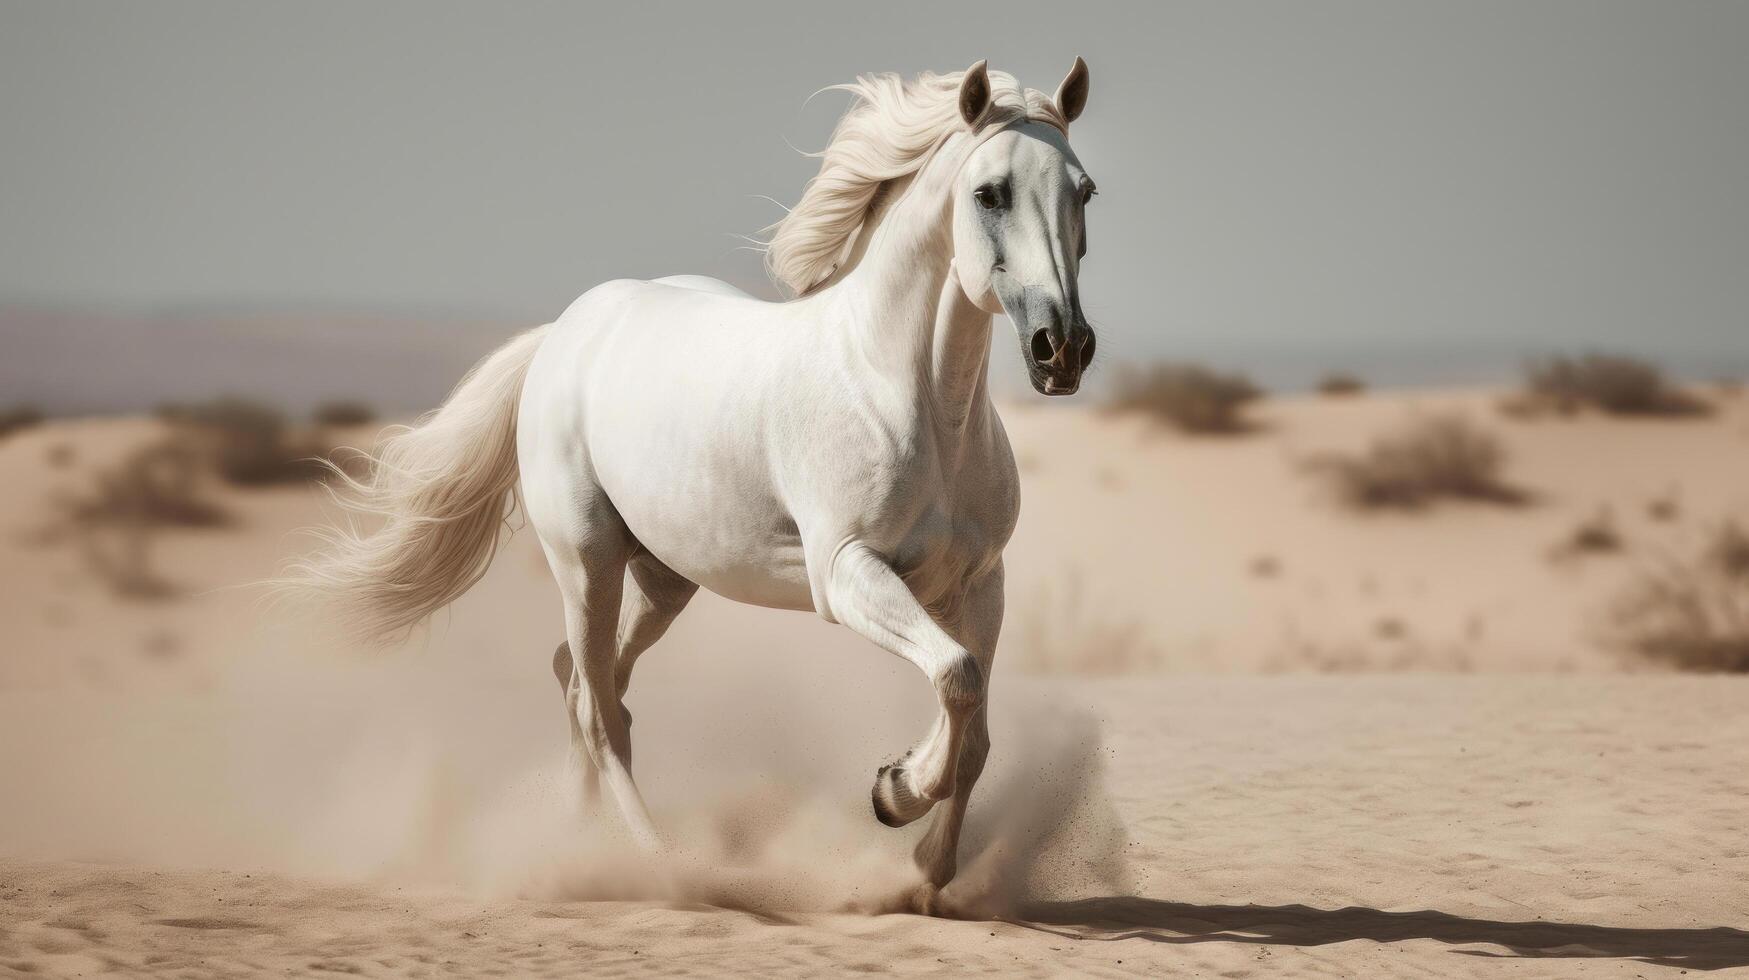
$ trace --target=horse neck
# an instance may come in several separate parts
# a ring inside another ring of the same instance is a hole
[[[886,203],[871,219],[871,226],[847,258],[848,271],[828,289],[848,299],[847,339],[878,372],[901,385],[912,386],[938,426],[959,433],[988,406],[987,373],[992,317],[968,301],[953,270],[951,188],[965,149],[950,140],[920,174],[885,190]]]

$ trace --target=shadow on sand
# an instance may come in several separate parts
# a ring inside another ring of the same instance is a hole
[[[1108,897],[1069,902],[1033,904],[1011,922],[1067,938],[1102,941],[1136,938],[1164,943],[1232,942],[1265,945],[1315,946],[1362,939],[1385,943],[1425,938],[1449,944],[1489,944],[1509,951],[1457,950],[1460,954],[1482,956],[1625,958],[1656,965],[1705,970],[1749,966],[1749,932],[1733,928],[1659,929],[1627,928],[1540,921],[1503,921],[1463,917],[1435,911],[1389,912],[1361,907],[1324,910],[1305,906],[1199,905],[1130,897]]]

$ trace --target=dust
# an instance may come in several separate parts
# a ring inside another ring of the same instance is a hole
[[[910,909],[921,879],[909,855],[932,817],[897,832],[877,824],[867,792],[876,767],[926,731],[931,707],[917,679],[877,662],[845,671],[830,660],[713,672],[686,663],[638,682],[635,768],[670,848],[657,855],[641,853],[624,832],[610,798],[586,807],[567,763],[567,735],[559,691],[535,669],[508,671],[441,650],[365,662],[304,655],[285,647],[245,657],[212,690],[179,694],[8,696],[0,764],[10,803],[0,811],[0,846],[12,856],[286,873],[454,888],[482,896],[550,901],[612,900],[711,905],[773,916],[811,912],[889,912]],[[1089,714],[1053,708],[1042,689],[1016,684],[993,692],[991,761],[972,803],[961,848],[960,875],[941,895],[941,910],[970,918],[1006,915],[1028,902],[1125,891],[1124,831],[1104,790],[1098,725]]]

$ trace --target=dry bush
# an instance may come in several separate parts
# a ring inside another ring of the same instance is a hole
[[[1525,494],[1503,482],[1501,474],[1507,454],[1496,436],[1455,414],[1417,417],[1400,429],[1380,437],[1361,455],[1328,454],[1308,460],[1308,469],[1325,479],[1342,502],[1358,509],[1415,508],[1441,498],[1508,503],[1524,502]]]
[[[1591,517],[1580,522],[1553,548],[1555,558],[1575,558],[1590,555],[1614,554],[1623,551],[1624,542],[1615,524],[1612,511],[1605,506]]]
[[[4,438],[18,431],[38,425],[44,420],[44,414],[34,406],[23,404],[18,404],[0,411],[0,438]]]
[[[1653,498],[1647,502],[1646,509],[1647,516],[1654,521],[1669,523],[1678,520],[1681,515],[1681,504],[1678,492],[1674,489],[1666,494]]]
[[[63,497],[59,507],[68,522],[83,526],[130,524],[146,527],[206,527],[226,524],[230,517],[222,507],[206,499],[200,490],[201,459],[193,448],[177,440],[168,440],[141,448],[113,469],[96,474],[88,491]]]
[[[44,539],[74,538],[95,576],[118,595],[130,598],[163,598],[175,593],[173,586],[153,568],[152,547],[156,531],[170,527],[210,527],[229,523],[229,513],[203,496],[200,482],[205,463],[193,447],[173,438],[138,450],[115,468],[94,475],[91,486],[84,491],[65,495],[57,501],[60,517]]]
[[[1117,373],[1110,407],[1114,410],[1139,412],[1156,417],[1186,432],[1202,434],[1231,434],[1246,431],[1249,427],[1243,416],[1244,409],[1263,394],[1245,375],[1224,373],[1192,364],[1159,364],[1143,368],[1124,368]]]
[[[326,469],[313,458],[322,454],[323,448],[309,441],[294,439],[283,414],[271,407],[239,397],[225,397],[203,403],[160,407],[159,412],[205,453],[218,473],[231,484],[254,486],[319,479]]]
[[[179,594],[180,590],[156,570],[152,557],[153,537],[149,529],[136,525],[121,525],[103,532],[87,531],[78,536],[78,542],[86,562],[93,574],[116,596],[132,599],[168,599]]]
[[[68,469],[76,462],[77,453],[72,443],[63,441],[51,444],[45,449],[44,460],[52,469]]]
[[[1345,372],[1332,372],[1320,379],[1316,389],[1319,394],[1329,397],[1346,397],[1360,395],[1366,391],[1366,383],[1356,375]]]
[[[365,425],[375,421],[378,415],[373,407],[361,400],[337,400],[323,403],[314,410],[312,418],[315,423],[322,426],[339,427],[348,427]]]
[[[1606,629],[1605,640],[1617,649],[1648,662],[1696,672],[1749,672],[1749,534],[1736,522],[1728,522],[1717,529],[1698,555],[1690,558],[1664,558],[1647,566],[1616,602]]]
[[[1058,588],[1041,588],[1021,611],[1017,631],[1006,637],[1002,645],[1004,666],[1028,673],[1120,674],[1159,669],[1164,656],[1140,622],[1132,619],[1109,619],[1101,617],[1088,601],[1080,575],[1069,575]]]
[[[1531,413],[1543,409],[1569,414],[1585,407],[1620,415],[1689,416],[1706,414],[1710,409],[1705,402],[1673,385],[1656,365],[1638,358],[1617,355],[1591,354],[1578,357],[1554,357],[1527,365],[1521,409]]]
[[[1736,522],[1728,521],[1717,528],[1703,553],[1703,561],[1731,580],[1749,585],[1749,532]]]

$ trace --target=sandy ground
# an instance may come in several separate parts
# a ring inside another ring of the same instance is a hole
[[[860,971],[1181,976],[1654,976],[1749,966],[1749,852],[1741,835],[1742,741],[1749,736],[1745,683],[1682,678],[1466,678],[1434,686],[1419,678],[1231,678],[1037,684],[1036,697],[1095,708],[1108,717],[1109,767],[1104,782],[1126,830],[1121,856],[1135,893],[1094,890],[1079,900],[1021,901],[1000,921],[968,922],[735,906],[733,888],[714,905],[691,901],[487,900],[387,882],[337,884],[261,873],[145,871],[69,863],[0,865],[0,968],[88,976],[152,971],[191,976],[333,971],[370,975],[787,974]]]
[[[1749,406],[1740,400],[1706,422],[1506,421],[1481,392],[1272,402],[1255,436],[1199,441],[1079,410],[1023,409],[1006,413],[1023,468],[1025,515],[1010,554],[1010,610],[992,695],[995,748],[946,905],[966,922],[901,914],[913,884],[904,855],[921,827],[891,832],[867,814],[868,778],[929,725],[930,694],[914,670],[818,619],[700,598],[641,666],[632,692],[639,779],[677,851],[657,860],[636,856],[603,814],[578,814],[563,767],[565,723],[546,660],[559,635],[557,603],[530,534],[514,538],[486,580],[405,650],[365,659],[315,644],[306,628],[268,618],[235,584],[267,575],[322,510],[305,489],[223,493],[233,525],[155,537],[150,561],[184,593],[166,600],[117,600],[95,580],[76,547],[43,539],[55,495],[73,490],[154,431],[146,421],[62,422],[0,441],[0,856],[0,970],[29,975],[308,973],[391,975],[895,972],[1398,976],[1646,976],[1749,967],[1749,853],[1741,829],[1745,680],[1648,674],[1597,644],[1594,623],[1639,560],[1685,545],[1712,521],[1749,514]],[[1298,468],[1307,453],[1355,446],[1414,412],[1462,410],[1499,431],[1512,453],[1508,476],[1538,496],[1533,507],[1442,506],[1424,514],[1356,517],[1333,506]],[[1555,561],[1554,544],[1602,507],[1628,543],[1623,554]],[[1653,516],[1652,500],[1678,501],[1674,518]]]
[[[1699,536],[1725,518],[1749,520],[1749,396],[1720,399],[1721,412],[1706,420],[1580,418],[1517,422],[1497,412],[1498,392],[1395,392],[1353,399],[1274,398],[1257,409],[1258,432],[1235,438],[1186,437],[1148,422],[1031,401],[1003,409],[1023,475],[1023,515],[1009,550],[1004,664],[1071,673],[1423,670],[1458,671],[1616,671],[1628,667],[1598,643],[1597,625],[1624,582],[1646,560],[1691,549]],[[34,544],[53,516],[50,500],[80,486],[155,430],[146,420],[97,420],[54,424],[0,442],[0,615],[13,631],[13,656],[0,656],[0,689],[162,682],[168,660],[177,679],[231,663],[260,618],[225,589],[266,575],[303,541],[289,532],[322,519],[318,498],[294,489],[225,494],[236,527],[159,536],[152,560],[190,597],[175,603],[117,603],[106,595],[75,548]],[[1302,464],[1319,452],[1357,450],[1410,418],[1437,413],[1465,415],[1497,435],[1507,450],[1506,479],[1534,497],[1529,507],[1445,503],[1425,512],[1356,514],[1337,506]],[[561,632],[554,594],[531,533],[513,537],[492,577],[467,602],[516,603],[520,616],[539,617],[536,647],[550,648]],[[1620,553],[1562,559],[1556,552],[1580,524],[1606,513],[1625,544]],[[71,464],[47,465],[57,446],[71,450]],[[119,655],[117,644],[149,652],[143,658]]]

